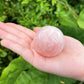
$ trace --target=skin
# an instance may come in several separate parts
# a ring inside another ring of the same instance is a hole
[[[31,44],[35,36],[36,32],[40,29],[39,27],[35,27],[33,31],[25,28],[26,27],[23,27],[19,25],[17,25],[13,23],[4,23],[0,22],[0,38],[2,39],[1,41],[1,45],[7,48],[20,55],[28,62],[38,69],[42,71],[58,75],[60,76],[72,78],[77,80],[84,81],[84,48],[82,44],[77,40],[73,38],[68,36],[64,36],[65,44],[63,51],[57,56],[55,57],[50,58],[46,57],[43,56],[37,53],[36,52],[31,46]]]

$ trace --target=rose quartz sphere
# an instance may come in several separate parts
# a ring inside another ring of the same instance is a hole
[[[63,34],[58,28],[51,26],[45,26],[43,27],[37,32],[35,37],[32,43],[34,50],[39,54],[43,56],[50,57],[56,56],[61,52],[62,52],[64,45],[64,38]]]

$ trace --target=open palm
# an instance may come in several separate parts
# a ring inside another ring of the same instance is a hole
[[[62,76],[67,77],[68,77],[80,80],[84,80],[84,66],[83,68],[84,64],[84,56],[83,51],[84,53],[84,48],[82,44],[77,40],[71,37],[65,36],[64,35],[65,39],[65,45],[63,50],[59,55],[55,57],[49,58],[42,56],[35,51],[32,47],[31,45],[36,33],[39,29],[40,28],[35,28],[33,32],[32,30],[26,28],[19,25],[18,25],[11,23],[4,23],[0,22],[0,38],[2,38],[1,43],[1,45],[17,53],[18,54],[19,54],[28,62],[38,69],[45,72],[51,73]]]

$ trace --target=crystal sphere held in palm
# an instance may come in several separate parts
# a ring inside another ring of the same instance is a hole
[[[42,56],[51,57],[56,56],[60,53],[61,53],[64,47],[64,38],[63,34],[58,28],[51,26],[45,26],[41,28],[36,34],[32,43],[33,47],[36,52]]]

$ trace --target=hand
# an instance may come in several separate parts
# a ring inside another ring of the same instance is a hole
[[[2,39],[1,41],[1,45],[15,52],[20,55],[28,62],[38,69],[42,71],[58,75],[66,77],[73,78],[79,80],[84,81],[84,48],[82,44],[77,40],[73,38],[68,36],[64,36],[65,38],[65,45],[63,50],[58,56],[50,58],[46,58],[46,57],[39,55],[41,54],[36,53],[34,49],[32,48],[31,44],[34,38],[36,33],[40,28],[36,27],[35,29],[34,27],[34,31],[31,30],[26,28],[19,25],[18,25],[11,23],[4,23],[0,22],[0,38]]]

